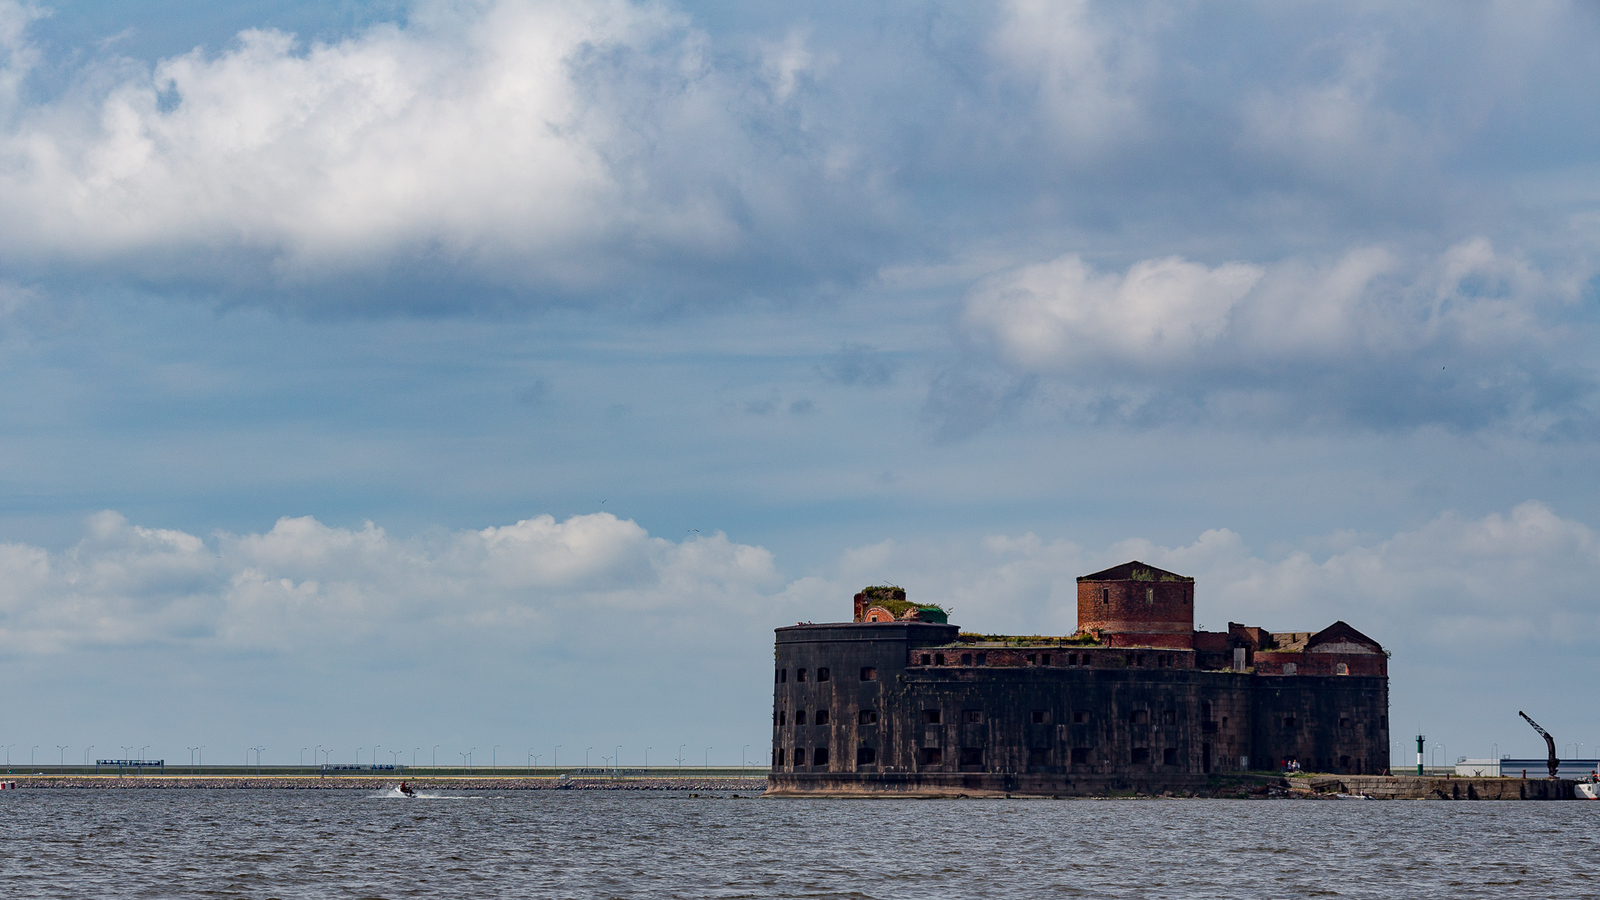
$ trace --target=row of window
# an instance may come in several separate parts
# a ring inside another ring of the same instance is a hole
[[[828,682],[832,679],[829,667],[817,667],[813,673],[809,673],[807,668],[796,668],[795,673],[795,683],[806,683],[809,675],[814,674],[814,682]],[[859,681],[877,681],[876,667],[862,667],[859,671]],[[775,673],[775,683],[788,683],[788,669],[777,669]]]
[[[825,747],[810,748],[797,747],[790,758],[783,747],[773,750],[773,765],[783,767],[791,764],[795,767],[826,767],[829,763],[829,749]],[[985,763],[985,749],[980,747],[964,747],[959,749],[957,764],[961,767],[982,767]],[[917,752],[918,766],[927,767],[944,765],[943,749],[938,747],[922,747]],[[1094,762],[1092,748],[1075,747],[1068,750],[1067,761],[1070,765],[1088,765]],[[1051,765],[1052,750],[1042,748],[1033,748],[1028,751],[1028,764],[1032,766]],[[1152,747],[1133,747],[1128,761],[1135,765],[1148,765],[1153,763]],[[876,749],[871,747],[861,747],[857,749],[856,765],[876,764]],[[1179,764],[1177,747],[1161,748],[1161,765],[1174,766]],[[1348,766],[1348,757],[1341,757],[1341,766]]]
[[[1127,667],[1144,667],[1148,658],[1158,668],[1176,667],[1178,655],[1170,653],[1146,654],[1145,653],[1123,654],[1123,664]],[[1060,654],[1061,664],[1068,667],[1088,667],[1094,665],[1090,652]],[[1053,653],[1025,653],[1023,658],[1027,666],[1054,666],[1058,655]],[[988,655],[985,651],[959,654],[959,666],[989,666]],[[920,653],[920,666],[946,666],[948,658],[947,654],[940,652]]]
[[[985,712],[980,709],[963,709],[960,714],[960,723],[965,724],[982,724],[985,720]],[[923,725],[944,725],[942,709],[923,709],[920,720]],[[1130,724],[1143,725],[1152,724],[1151,710],[1138,709],[1130,711],[1128,720]],[[1051,717],[1051,710],[1037,709],[1029,712],[1029,724],[1049,724]],[[878,714],[876,710],[865,709],[858,712],[858,725],[875,725],[878,721]],[[811,714],[811,724],[820,725],[830,724],[830,711],[820,708]],[[1087,710],[1074,710],[1071,718],[1072,724],[1086,724],[1092,721],[1092,713]],[[1176,709],[1167,709],[1160,712],[1160,724],[1176,725],[1177,713]],[[781,727],[790,724],[787,710],[776,710],[773,714],[773,725]],[[794,712],[793,724],[799,726],[807,724],[807,711],[802,709]],[[1285,727],[1293,729],[1295,720],[1290,716],[1284,720]],[[1341,719],[1341,727],[1348,727],[1349,719]]]

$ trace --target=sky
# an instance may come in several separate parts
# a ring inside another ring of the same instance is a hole
[[[13,763],[138,755],[230,763],[259,746],[263,761],[502,762],[736,763],[767,758],[772,628],[847,618],[860,586],[896,582],[977,632],[1071,633],[1077,576],[1133,558],[1196,577],[1198,622],[1305,632],[1343,619],[1388,647],[1396,756],[1428,734],[1430,759],[1543,754],[1520,709],[1552,731],[1564,755],[1600,756],[1600,715],[1579,697],[1600,663],[1597,314],[1600,310],[1600,12],[1587,4],[999,3],[260,2],[0,2],[0,670],[7,708],[0,744]]]

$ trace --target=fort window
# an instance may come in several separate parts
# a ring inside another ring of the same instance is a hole
[[[966,666],[972,665],[973,657],[972,653],[961,654],[961,665]]]
[[[1176,709],[1168,709],[1163,711],[1162,716],[1162,723],[1168,725],[1176,724]]]
[[[922,715],[922,722],[925,724],[940,724],[941,720],[941,711],[938,709],[924,709]]]
[[[813,756],[813,766],[827,766],[829,762],[829,750],[825,747],[819,747],[815,749]]]
[[[1102,604],[1105,604],[1109,602],[1109,588],[1102,588],[1101,595]]]
[[[877,673],[875,667],[861,667],[859,676],[861,681],[877,681]]]
[[[1283,722],[1283,727],[1286,729],[1294,729],[1297,723],[1295,717],[1284,717]]]
[[[825,725],[829,724],[830,715],[828,710],[817,710],[814,714],[814,723],[817,725]]]
[[[1041,724],[1047,721],[1047,710],[1032,710],[1030,713],[1030,722],[1033,724]]]
[[[1090,715],[1089,711],[1083,710],[1078,710],[1073,712],[1073,722],[1076,724],[1087,724],[1090,720]]]
[[[983,748],[969,748],[965,747],[960,750],[959,765],[965,767],[975,767],[983,765]]]
[[[1205,721],[1212,721],[1212,705],[1210,701],[1202,701],[1201,706],[1201,718]]]
[[[1169,766],[1173,766],[1177,765],[1177,748],[1165,748],[1163,751],[1163,765]]]
[[[858,766],[875,764],[876,760],[876,753],[875,748],[867,747],[860,747],[857,752],[856,761]]]
[[[778,671],[778,681],[781,683],[787,683],[787,670],[783,669]]]
[[[1085,765],[1089,763],[1089,748],[1081,747],[1071,748],[1070,755],[1070,762],[1074,765]]]
[[[1052,654],[1043,654],[1041,658],[1041,664],[1045,666],[1050,666],[1052,663]]]
[[[1030,665],[1037,665],[1037,654],[1026,654],[1025,657],[1026,662]]]
[[[787,715],[786,711],[779,711],[777,714],[777,723],[779,726],[783,726],[787,724]]]
[[[919,754],[919,764],[927,766],[934,766],[942,764],[942,752],[941,748],[933,747],[925,747],[920,749]]]
[[[823,667],[816,670],[816,682],[826,682],[830,681],[830,672],[829,668]]]
[[[1282,668],[1283,675],[1297,675],[1297,665],[1294,663],[1285,663]]]
[[[1153,604],[1154,594],[1153,587],[1146,587],[1146,600],[1147,604]]]
[[[1045,749],[1035,748],[1028,751],[1028,764],[1031,766],[1041,766],[1048,765],[1049,750]]]
[[[963,711],[963,722],[970,724],[979,724],[983,722],[983,712],[979,709],[968,709]]]
[[[1131,762],[1135,765],[1146,765],[1150,763],[1150,752],[1149,748],[1139,747],[1132,748]]]
[[[796,681],[799,683],[803,683],[807,681],[807,670],[804,668],[800,668],[796,670]]]
[[[944,666],[946,663],[944,654],[940,653],[936,653],[934,656],[934,664],[938,666]]]
[[[1149,723],[1149,711],[1141,709],[1132,711],[1130,715],[1130,723],[1140,725]]]
[[[1387,729],[1387,715],[1383,716],[1380,716],[1380,728]]]
[[[874,710],[867,709],[859,711],[858,718],[858,724],[863,725],[875,725],[878,721],[878,713]]]
[[[1351,725],[1351,719],[1347,717],[1341,717],[1339,720],[1339,727],[1344,728],[1349,728]]]
[[[785,750],[780,748],[776,752],[776,765],[781,766],[779,767],[786,765],[785,760]]]
[[[921,665],[926,666],[931,664],[932,660],[931,654],[923,653],[925,654],[921,654]]]
[[[1341,755],[1339,758],[1339,769],[1348,769],[1351,764],[1351,758],[1347,755]]]
[[[1134,667],[1134,656],[1131,654],[1126,654],[1124,657],[1124,665],[1128,667]]]
[[[795,725],[806,725],[806,710],[797,710],[795,716]]]
[[[1348,667],[1346,663],[1337,663],[1335,666],[1335,675],[1348,675]]]
[[[976,665],[981,666],[986,666],[987,662],[986,653],[981,652],[976,654]]]

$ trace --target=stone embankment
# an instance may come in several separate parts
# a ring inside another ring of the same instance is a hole
[[[385,790],[397,785],[399,778],[284,776],[94,776],[90,775],[36,776],[6,776],[15,781],[18,789],[268,789],[291,790]],[[659,791],[687,791],[760,793],[767,788],[767,778],[569,778],[465,777],[433,778],[408,778],[407,783],[418,791],[504,790]]]
[[[1574,781],[1566,779],[1439,777],[1417,776],[1355,776],[1323,775],[1289,780],[1292,787],[1297,782],[1305,782],[1302,788],[1319,795],[1359,794],[1379,799],[1497,800],[1566,800],[1574,798]]]

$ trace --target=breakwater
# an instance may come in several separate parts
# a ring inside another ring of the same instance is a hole
[[[1574,800],[1574,781],[1567,779],[1481,777],[1364,776],[1322,775],[1290,780],[1305,783],[1304,787],[1318,794],[1362,794],[1376,799],[1489,800]]]
[[[376,790],[391,788],[399,782],[400,778],[289,776],[209,775],[205,776],[155,775],[133,776],[99,775],[54,775],[30,776],[16,775],[7,778],[15,781],[18,789],[159,790],[166,789]],[[414,789],[427,791],[494,790],[543,791],[569,790],[584,791],[688,791],[760,793],[766,789],[767,778],[711,777],[654,777],[638,779],[505,777],[484,776],[478,777],[404,778]]]

